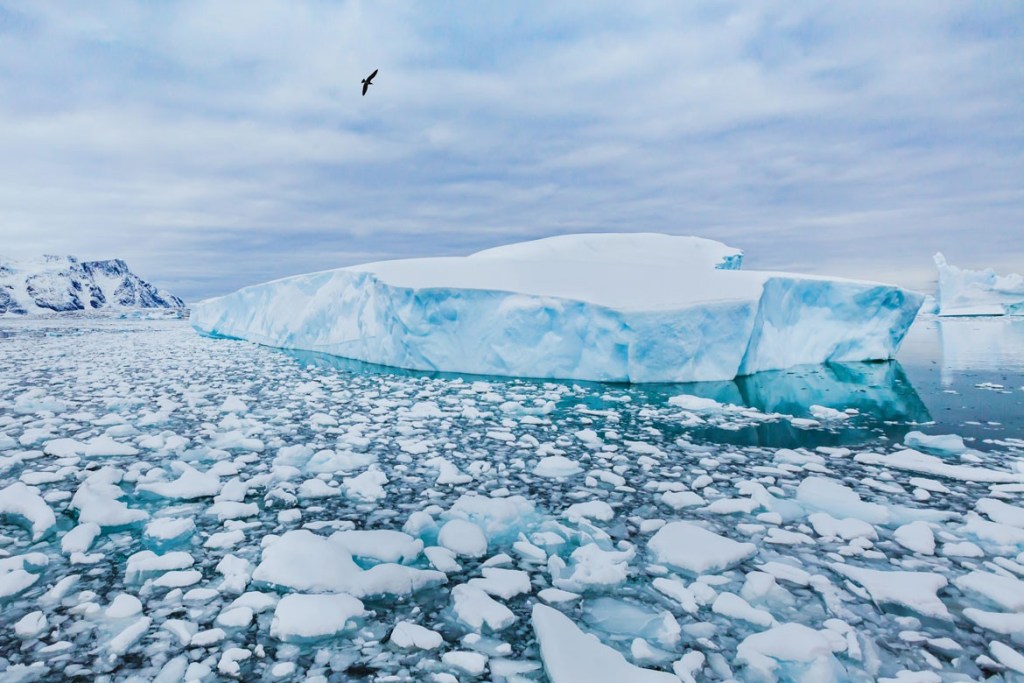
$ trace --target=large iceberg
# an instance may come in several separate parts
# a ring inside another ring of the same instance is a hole
[[[269,346],[322,352],[368,362],[415,370],[624,382],[670,382],[724,380],[761,371],[828,362],[892,359],[924,297],[886,284],[776,272],[740,270],[742,252],[712,240],[657,234],[585,234],[562,236],[490,249],[468,256],[385,261],[284,278],[198,303],[192,311],[192,325],[203,334],[248,340]]]
[[[1018,274],[998,275],[991,269],[977,271],[959,268],[948,264],[942,252],[934,255],[934,261],[938,269],[938,316],[1003,315],[1024,315],[1024,276]]]

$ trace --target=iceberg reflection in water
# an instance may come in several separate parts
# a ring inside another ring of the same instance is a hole
[[[976,371],[1002,372],[1024,370],[1024,318],[1008,317],[942,319],[934,321],[941,341],[942,379],[944,385],[950,385],[957,374]]]
[[[662,404],[668,397],[683,394],[712,399],[720,403],[751,408],[764,413],[777,413],[797,417],[811,417],[811,406],[822,406],[841,411],[853,408],[858,413],[839,430],[807,430],[787,420],[757,421],[744,428],[723,430],[710,423],[706,429],[686,427],[687,434],[735,444],[781,447],[808,447],[857,445],[877,437],[880,431],[890,438],[899,439],[917,423],[932,420],[928,410],[897,361],[844,363],[802,366],[785,370],[760,372],[728,381],[654,384],[621,384],[511,378],[408,371],[310,351],[280,350],[305,365],[353,373],[382,373],[403,376],[459,379],[497,383],[541,383],[573,385],[592,389],[581,405],[596,410],[613,406],[618,400],[609,401],[603,396],[611,390],[643,403]],[[570,410],[581,404],[579,397],[573,397],[558,410]],[[661,427],[668,433],[683,430],[678,425],[668,424]]]

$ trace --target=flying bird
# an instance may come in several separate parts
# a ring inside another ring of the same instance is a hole
[[[365,96],[367,92],[369,87],[372,83],[372,79],[378,74],[379,69],[375,69],[369,76],[361,81],[362,85],[362,95]]]

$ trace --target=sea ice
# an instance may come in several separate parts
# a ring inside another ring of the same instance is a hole
[[[940,252],[933,256],[939,275],[938,294],[939,316],[987,315],[1001,315],[1013,313],[1024,313],[1024,276],[1017,274],[999,276],[991,269],[975,271],[960,268],[948,264],[945,258]]]
[[[834,656],[830,640],[820,632],[798,623],[786,623],[747,637],[737,647],[736,663],[745,667],[750,681],[758,682],[793,681],[797,683],[823,683],[844,680],[845,672]]]
[[[707,530],[692,523],[678,521],[671,522],[658,530],[648,543],[648,547],[657,561],[676,567],[694,575],[725,570],[753,556],[757,551],[757,547],[750,543],[741,543]]]
[[[343,594],[291,594],[283,597],[277,605],[273,617],[270,629],[270,635],[286,642],[307,639],[321,638],[333,636],[354,625],[353,620],[365,614],[363,603],[351,595]]]
[[[594,635],[583,632],[567,617],[553,608],[538,604],[533,607],[532,622],[540,648],[545,670],[552,683],[578,683],[582,681],[589,683],[678,683],[677,677],[672,674],[645,669],[632,665],[618,652],[600,642]]]

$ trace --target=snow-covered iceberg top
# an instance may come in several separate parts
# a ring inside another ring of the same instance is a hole
[[[190,320],[200,333],[244,339],[271,346],[323,352],[368,362],[416,370],[607,381],[662,382],[725,380],[759,371],[832,361],[891,359],[922,303],[922,296],[883,284],[774,272],[740,271],[742,252],[707,239],[656,234],[584,234],[563,236],[491,249],[468,256],[386,261],[291,277],[250,287],[196,304]]]
[[[942,252],[934,255],[934,261],[938,269],[938,316],[1000,315],[1024,315],[1024,276],[1018,274],[998,275],[991,269],[976,271],[964,269],[948,264]]]

